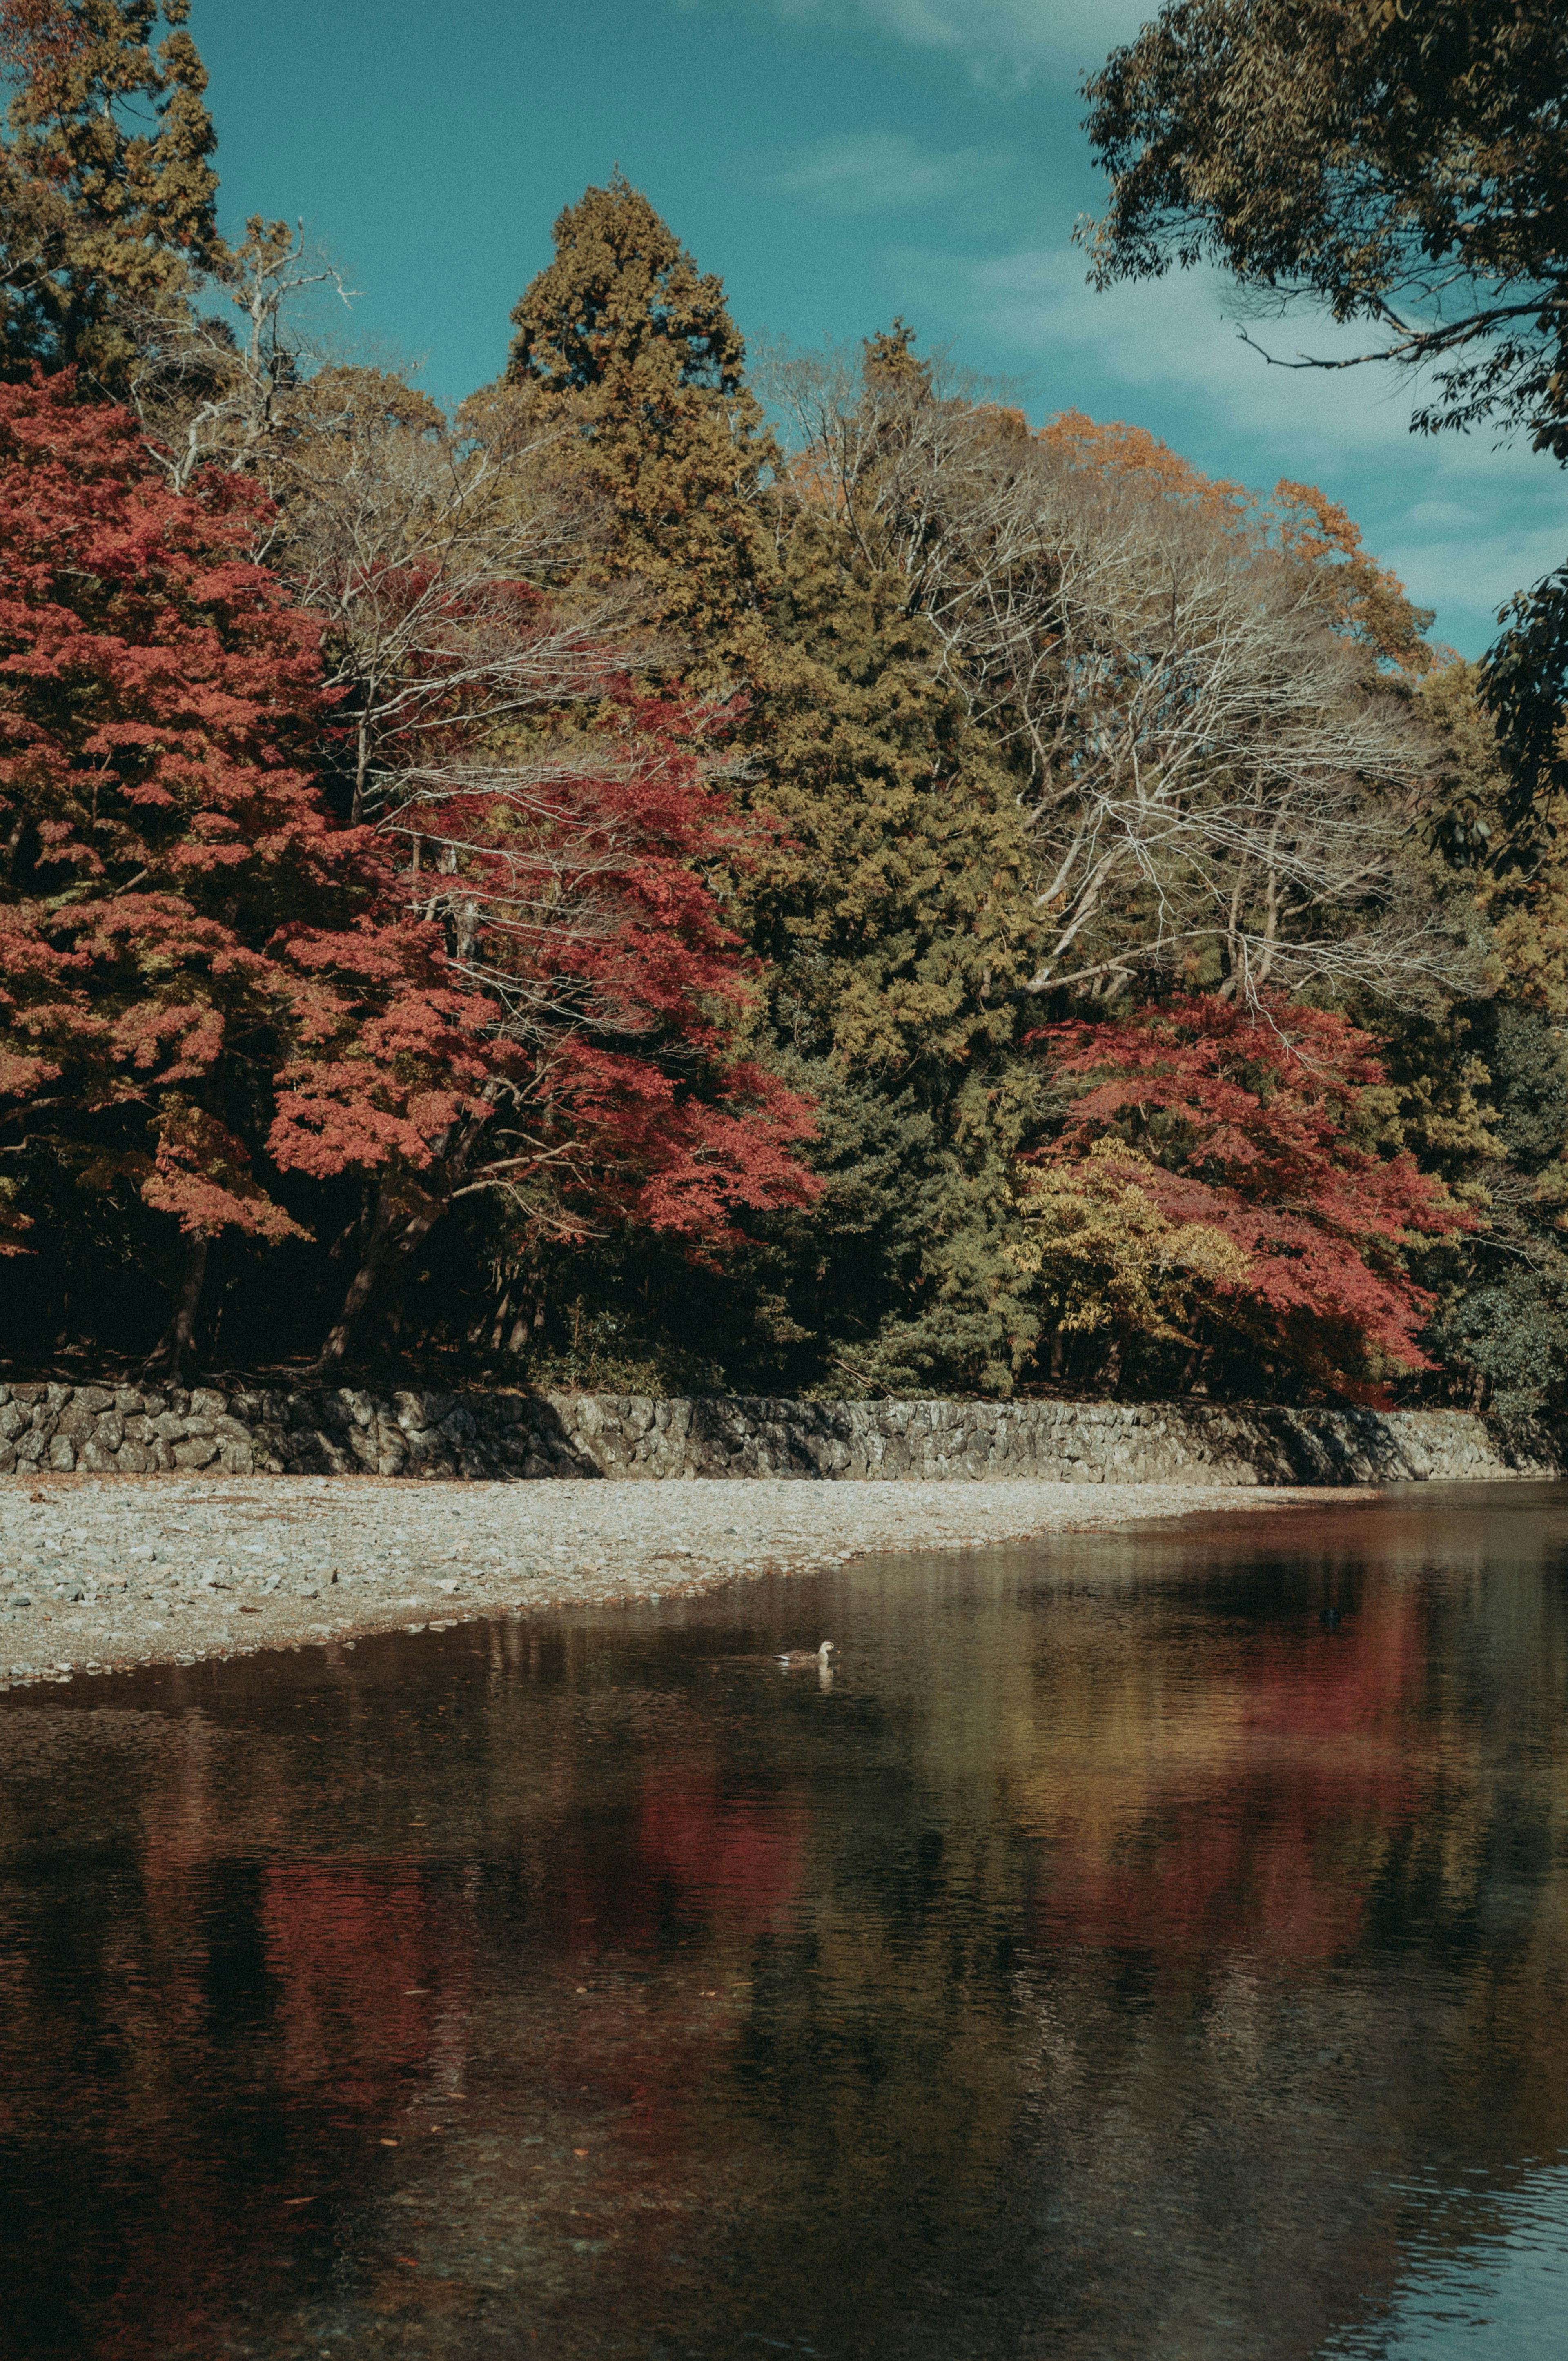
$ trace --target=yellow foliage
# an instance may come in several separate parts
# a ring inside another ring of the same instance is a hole
[[[1155,1169],[1119,1141],[1096,1141],[1088,1157],[1075,1163],[1034,1167],[1023,1177],[1017,1201],[1025,1237],[1017,1257],[1025,1275],[1037,1279],[1053,1324],[1067,1332],[1088,1333],[1108,1326],[1157,1339],[1189,1343],[1181,1329],[1195,1287],[1245,1283],[1250,1266],[1246,1254],[1219,1229],[1201,1224],[1176,1224],[1168,1220],[1136,1178],[1136,1168]]]

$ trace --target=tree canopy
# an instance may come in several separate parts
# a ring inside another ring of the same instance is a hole
[[[1336,319],[1370,324],[1369,353],[1431,374],[1434,391],[1420,397],[1419,424],[1464,427],[1493,418],[1527,428],[1538,447],[1568,461],[1568,25],[1552,0],[1427,0],[1413,8],[1369,0],[1176,0],[1087,82],[1090,142],[1112,181],[1111,206],[1087,234],[1093,271],[1102,284],[1211,258],[1280,298],[1318,300]]]
[[[542,394],[547,413],[568,431],[569,467],[605,503],[613,523],[607,554],[616,572],[638,580],[648,615],[685,643],[685,674],[696,682],[725,682],[756,653],[756,616],[767,564],[766,536],[754,496],[773,455],[759,405],[744,380],[744,346],[729,315],[719,279],[702,273],[646,199],[618,174],[563,212],[554,226],[554,259],[530,284],[515,307],[507,382]]]
[[[15,1334],[156,1349],[345,1366],[379,1354],[626,1388],[904,1393],[1061,1387],[1552,1405],[1568,1398],[1563,671],[1568,592],[1531,594],[1485,667],[1454,661],[1346,511],[1295,472],[1265,491],[1205,475],[1139,425],[1068,412],[1040,423],[928,354],[903,318],[841,352],[747,354],[719,281],[620,172],[560,213],[553,258],[521,295],[507,369],[449,417],[402,371],[312,350],[294,307],[324,275],[300,229],[257,218],[232,249],[218,238],[203,72],[180,6],[132,0],[0,0],[12,104],[0,178],[6,306],[0,320],[0,1274]],[[1557,29],[1530,9],[1372,9],[1197,0],[1169,8],[1094,80],[1092,133],[1114,185],[1093,258],[1102,278],[1216,258],[1277,300],[1324,302],[1432,375],[1421,423],[1519,423],[1556,451],[1554,114]]]
[[[14,86],[0,155],[0,371],[78,365],[97,389],[122,391],[149,313],[192,288],[199,274],[221,267],[226,252],[216,228],[215,133],[203,102],[207,77],[187,27],[190,0],[3,0],[0,9],[0,72]]]
[[[1307,303],[1369,331],[1361,354],[1293,360],[1288,365],[1341,368],[1376,359],[1407,368],[1420,385],[1412,423],[1423,432],[1492,426],[1527,434],[1535,448],[1568,465],[1568,22],[1553,0],[1176,0],[1086,83],[1090,142],[1113,183],[1108,211],[1083,233],[1099,285],[1213,259],[1269,303]],[[1559,726],[1568,683],[1568,567],[1513,600],[1489,665],[1488,691],[1513,778],[1511,823],[1531,843],[1541,825],[1540,802],[1568,786]]]

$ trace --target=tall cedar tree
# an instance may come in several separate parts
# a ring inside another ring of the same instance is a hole
[[[1274,1000],[1251,1009],[1209,994],[1153,1005],[1121,1021],[1069,1023],[1043,1028],[1037,1041],[1070,1105],[1058,1137],[1035,1159],[1039,1265],[1047,1303],[1078,1329],[1102,1325],[1083,1316],[1084,1267],[1074,1235],[1103,1211],[1110,1183],[1131,1220],[1141,1199],[1180,1238],[1194,1276],[1183,1311],[1187,1343],[1201,1365],[1236,1363],[1271,1386],[1379,1400],[1388,1370],[1430,1367],[1418,1339],[1434,1300],[1408,1275],[1410,1248],[1474,1227],[1475,1217],[1388,1138],[1394,1102],[1372,1038],[1336,1015]],[[1210,1232],[1217,1250],[1206,1269],[1192,1257],[1193,1231]],[[1167,1316],[1147,1331],[1168,1338],[1181,1332]]]
[[[217,143],[203,101],[206,74],[186,27],[187,0],[0,0],[0,66],[14,87],[0,159],[0,371],[18,377],[37,362],[49,370],[79,364],[84,390],[120,391],[148,311],[182,301],[201,272],[222,267],[225,252],[214,218],[218,181],[209,160]]]
[[[1036,1333],[1011,1251],[1010,1159],[1037,1121],[1037,1071],[1017,1048],[1017,990],[1034,953],[1027,830],[1011,774],[970,721],[958,687],[943,679],[928,627],[907,612],[902,582],[866,566],[839,521],[787,493],[779,505],[780,580],[773,615],[777,658],[747,731],[753,795],[783,830],[740,888],[751,939],[767,961],[775,1058],[821,1101],[822,1138],[814,1161],[828,1183],[819,1209],[774,1234],[770,1276],[784,1333],[806,1350],[790,1356],[795,1376],[907,1392],[937,1383],[1009,1392]]]
[[[544,395],[544,413],[570,428],[570,467],[607,504],[615,527],[608,558],[613,571],[641,582],[649,616],[684,644],[683,674],[688,687],[705,691],[740,683],[762,657],[760,609],[772,560],[756,492],[775,455],[758,404],[743,383],[744,346],[726,311],[721,280],[700,270],[646,198],[617,172],[607,188],[592,187],[554,224],[554,260],[532,280],[514,309],[508,381]]]
[[[367,832],[334,829],[308,767],[330,718],[320,689],[319,622],[296,609],[249,555],[264,502],[241,478],[210,478],[196,496],[173,495],[149,468],[134,423],[123,411],[78,405],[71,375],[0,389],[0,1133],[11,1168],[36,1187],[6,1181],[10,1248],[31,1245],[30,1197],[50,1203],[57,1174],[90,1191],[135,1191],[188,1239],[186,1332],[208,1240],[225,1230],[273,1241],[297,1231],[265,1171],[369,1174],[392,1162],[417,1170],[487,1081],[486,1006],[445,974],[439,930],[400,914],[390,867]]]
[[[746,770],[740,795],[774,829],[771,849],[731,873],[740,921],[770,977],[764,1055],[785,1079],[820,1102],[814,1168],[827,1185],[816,1207],[762,1225],[740,1279],[750,1317],[704,1304],[696,1322],[743,1382],[914,1388],[939,1381],[1007,1391],[1034,1333],[1005,1239],[1013,1219],[1007,1160],[1025,1133],[1035,1079],[1030,1061],[1007,1058],[1021,941],[1028,933],[1022,822],[1008,781],[964,716],[961,697],[938,684],[936,644],[905,613],[902,585],[859,564],[849,534],[794,484],[767,482],[778,460],[742,376],[744,353],[716,279],[703,275],[645,200],[619,178],[560,216],[555,258],[518,304],[510,377],[543,389],[576,424],[576,463],[613,506],[613,566],[642,581],[652,620],[685,640],[687,681],[740,688],[729,725]],[[659,1311],[680,1329],[693,1293],[685,1280]]]

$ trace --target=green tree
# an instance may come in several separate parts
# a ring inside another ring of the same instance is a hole
[[[749,938],[765,961],[774,1057],[786,1077],[818,1098],[820,1137],[814,1161],[828,1186],[820,1207],[773,1224],[779,1297],[818,1368],[899,1392],[937,1383],[1008,1392],[1036,1334],[1019,1283],[1009,1167],[1037,1111],[1035,1069],[1017,1053],[1018,991],[1034,951],[1028,833],[1014,779],[940,671],[940,652],[926,621],[909,614],[903,580],[867,566],[844,526],[814,503],[784,496],[778,515],[780,579],[772,614],[775,657],[747,730],[751,800],[781,831],[740,890]]]
[[[1568,21],[1552,0],[1175,0],[1087,82],[1089,137],[1113,184],[1107,214],[1084,234],[1100,284],[1211,259],[1284,301],[1307,300],[1373,330],[1365,355],[1433,374],[1415,423],[1427,429],[1497,422],[1526,427],[1539,446],[1568,461],[1568,157],[1562,114],[1568,80]]]
[[[609,570],[641,585],[648,615],[685,644],[678,661],[688,687],[710,691],[741,683],[761,659],[762,610],[773,561],[758,490],[776,458],[759,405],[743,382],[744,346],[728,313],[720,279],[702,272],[648,201],[617,171],[607,188],[591,187],[554,225],[554,259],[529,285],[514,310],[508,384],[543,396],[542,412],[571,427],[571,469],[609,512]]]
[[[817,1134],[806,1157],[823,1186],[816,1202],[752,1219],[717,1270],[678,1263],[652,1239],[613,1236],[568,1260],[552,1257],[522,1293],[554,1296],[564,1374],[617,1367],[627,1379],[762,1391],[1010,1391],[1037,1333],[1016,1250],[1021,1231],[1010,1177],[1014,1152],[1038,1122],[1038,1068],[1019,1051],[1017,984],[1033,956],[1026,823],[1011,775],[946,682],[928,625],[907,613],[899,578],[864,565],[840,522],[786,489],[772,521],[777,555],[766,662],[736,750],[746,764],[740,789],[762,833],[729,881],[734,917],[762,967],[755,1049],[786,1085],[816,1101]]]
[[[1484,1211],[1484,1227],[1433,1257],[1426,1276],[1442,1298],[1427,1340],[1447,1365],[1449,1389],[1514,1416],[1559,1409],[1568,1396],[1568,1078],[1562,1026],[1568,1007],[1568,876],[1556,848],[1564,814],[1559,801],[1544,806],[1519,842],[1508,827],[1508,791],[1493,717],[1483,702],[1481,667],[1456,661],[1421,681],[1414,697],[1436,750],[1444,817],[1438,847],[1456,882],[1475,894],[1478,916],[1489,921],[1495,989],[1490,996],[1458,1003],[1440,1028],[1409,1018],[1395,1029],[1388,1065],[1410,1115],[1407,1136],[1421,1135],[1420,1152]]]
[[[940,650],[895,572],[868,563],[810,478],[789,478],[744,377],[744,351],[717,278],[701,272],[647,201],[619,176],[564,213],[554,227],[555,258],[517,305],[509,385],[571,426],[570,468],[604,505],[609,538],[602,568],[640,583],[649,620],[676,643],[668,659],[689,691],[738,691],[729,726],[744,801],[773,837],[730,874],[731,907],[767,979],[757,1050],[788,1083],[817,1100],[819,1134],[810,1159],[826,1186],[817,1205],[753,1222],[750,1259],[730,1250],[718,1319],[700,1282],[673,1274],[632,1308],[613,1246],[615,1320],[685,1335],[693,1304],[702,1301],[701,1333],[736,1383],[919,1388],[936,1382],[1007,1390],[1035,1334],[1018,1287],[1009,1161],[1028,1123],[1034,1080],[1010,1054],[1026,917],[1025,828],[1013,781],[940,674]],[[898,325],[866,347],[870,373],[921,372]]]
[[[4,0],[0,7],[0,65],[14,86],[0,163],[0,370],[14,377],[38,364],[49,370],[78,364],[104,389],[121,393],[148,315],[186,298],[202,273],[222,268],[225,252],[215,225],[214,131],[203,99],[207,77],[186,26],[190,0]]]

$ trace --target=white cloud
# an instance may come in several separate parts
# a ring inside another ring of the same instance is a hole
[[[1532,585],[1561,564],[1568,545],[1568,520],[1561,516],[1554,525],[1492,531],[1454,539],[1431,539],[1400,531],[1398,520],[1382,535],[1377,555],[1394,569],[1416,603],[1437,610],[1436,637],[1458,627],[1443,619],[1463,616],[1479,624],[1478,642],[1491,638],[1497,612],[1514,593]]]
[[[1387,371],[1322,372],[1273,367],[1242,340],[1242,331],[1284,360],[1305,348],[1332,357],[1357,348],[1350,331],[1295,320],[1264,324],[1242,317],[1229,285],[1215,273],[1190,270],[1096,292],[1086,284],[1084,258],[1073,248],[1062,247],[973,260],[908,251],[898,258],[899,271],[912,288],[986,336],[1062,376],[1064,357],[1073,350],[1129,390],[1150,390],[1219,412],[1243,430],[1272,430],[1287,424],[1304,441],[1387,445],[1407,435],[1410,392]]]
[[[898,133],[873,132],[829,137],[817,143],[792,167],[769,183],[775,189],[807,195],[838,211],[861,213],[929,203],[948,199],[994,181],[1008,170],[1012,159],[1003,152],[968,148],[942,153],[923,152],[914,140]]]
[[[1039,71],[1083,72],[1096,69],[1113,48],[1129,40],[1158,10],[1145,0],[770,0],[777,13],[797,19],[862,25],[914,46],[954,53],[980,75],[1028,81]]]
[[[1296,316],[1261,323],[1222,276],[1200,269],[1096,291],[1086,283],[1083,258],[1075,248],[1058,247],[974,260],[906,248],[892,258],[903,302],[927,304],[943,319],[1018,355],[1022,366],[1046,374],[1050,406],[1071,402],[1078,356],[1102,400],[1106,381],[1134,396],[1179,408],[1214,428],[1288,445],[1298,474],[1327,459],[1364,464],[1382,455],[1422,453],[1427,499],[1457,500],[1469,480],[1494,489],[1505,480],[1560,511],[1568,500],[1563,477],[1519,443],[1495,453],[1483,436],[1442,435],[1414,443],[1409,430],[1413,385],[1391,366],[1324,370],[1270,365],[1256,346],[1287,363],[1305,353],[1332,360],[1364,349],[1356,329]]]

